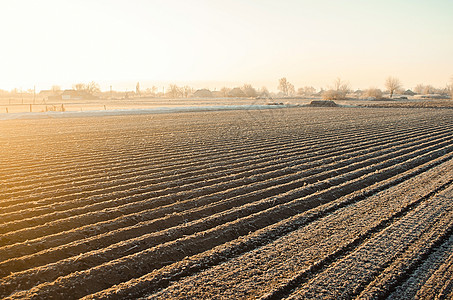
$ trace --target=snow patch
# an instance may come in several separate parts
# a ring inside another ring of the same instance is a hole
[[[0,120],[24,119],[59,118],[95,117],[109,116],[128,115],[153,114],[162,114],[169,113],[188,112],[211,111],[238,110],[254,110],[273,109],[287,107],[290,105],[279,104],[277,105],[223,105],[201,106],[188,106],[166,107],[159,107],[140,109],[135,108],[133,109],[122,109],[102,110],[80,111],[72,111],[58,112],[54,111],[44,112],[6,113],[0,113]]]

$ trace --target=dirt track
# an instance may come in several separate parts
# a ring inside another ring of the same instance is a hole
[[[397,297],[406,293],[423,296],[437,294],[447,298],[452,292],[452,254],[453,110],[442,109],[314,108],[292,108],[267,111],[236,111],[86,118],[0,121],[0,296],[13,299],[34,298],[100,298],[113,299],[136,298],[234,298],[261,297],[269,299],[319,297]]]

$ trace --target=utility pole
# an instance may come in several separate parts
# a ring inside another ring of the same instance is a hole
[[[140,86],[139,82],[137,82],[136,87],[136,94],[140,97],[141,97]]]

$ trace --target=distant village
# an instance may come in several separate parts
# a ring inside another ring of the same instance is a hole
[[[50,89],[37,92],[31,89],[25,91],[21,91],[17,89],[10,91],[0,90],[0,98],[23,98],[27,99],[34,98],[38,101],[44,102],[48,101],[73,100],[107,99],[120,100],[147,98],[225,98],[229,97],[240,98],[255,98],[259,97],[268,98],[282,96],[286,96],[283,94],[270,93],[266,88],[256,89],[250,85],[246,84],[241,87],[231,88],[224,87],[219,90],[212,91],[208,89],[197,89],[187,86],[179,86],[172,84],[167,87],[159,87],[153,86],[149,88],[141,89],[138,82],[135,90],[123,91],[119,91],[115,90],[111,87],[108,91],[101,91],[98,84],[92,82],[88,84],[75,84],[72,89],[66,89],[62,90],[59,86],[54,86]]]
[[[37,95],[38,99],[49,100],[77,100],[100,99],[120,99],[124,100],[128,99],[149,98],[223,98],[228,97],[241,98],[260,97],[267,98],[272,96],[268,91],[259,91],[246,89],[240,88],[226,89],[219,91],[212,91],[208,89],[196,89],[185,87],[181,88],[177,87],[169,87],[165,93],[164,87],[160,93],[155,86],[154,89],[150,89],[131,91],[118,91],[112,90],[107,92],[95,91],[97,92],[92,92],[85,90],[68,89],[59,91],[51,90],[41,90]]]
[[[396,99],[406,99],[410,97],[432,99],[448,99],[453,97],[453,84],[442,88],[436,88],[430,85],[419,84],[412,89],[404,89],[397,78],[389,77],[385,83],[386,89],[371,88],[364,90],[352,90],[348,83],[338,78],[331,87],[317,89],[311,86],[307,86],[296,89],[286,78],[281,78],[278,82],[278,92],[270,92],[266,87],[256,88],[249,84],[233,88],[223,87],[218,90],[200,89],[195,89],[189,86],[179,86],[175,84],[159,88],[154,86],[141,89],[139,81],[137,82],[135,90],[125,91],[114,90],[111,85],[109,91],[101,91],[99,84],[93,81],[86,84],[82,83],[74,84],[71,89],[62,89],[55,84],[50,90],[42,90],[38,92],[34,89],[29,89],[25,91],[14,89],[10,91],[0,90],[0,98],[8,99],[15,102],[26,99],[28,104],[32,98],[34,104],[44,104],[48,102],[79,100],[102,99],[122,100],[146,98],[166,98],[170,99],[183,98],[246,98],[269,99],[292,98],[317,98],[327,100],[358,99],[378,100],[391,98]]]

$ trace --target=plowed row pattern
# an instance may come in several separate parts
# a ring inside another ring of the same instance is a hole
[[[349,298],[453,297],[453,110],[423,109],[332,108],[292,108],[266,111],[235,111],[61,119],[9,120],[0,122],[0,299],[79,299],[260,298],[264,299]]]

